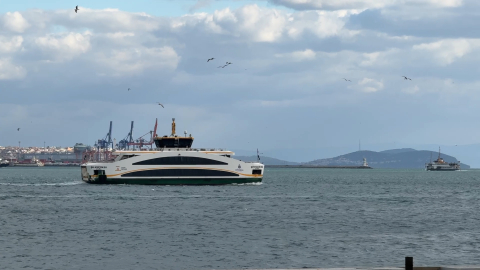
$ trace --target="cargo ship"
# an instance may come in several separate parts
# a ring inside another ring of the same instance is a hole
[[[13,166],[24,167],[42,167],[45,165],[41,161],[35,158],[32,158],[30,162],[26,163],[17,163],[19,162],[13,163]]]
[[[156,185],[214,185],[256,183],[262,182],[264,169],[264,165],[259,162],[246,162],[232,158],[233,152],[221,149],[192,148],[194,137],[190,136],[180,137],[175,134],[175,120],[173,117],[171,135],[160,137],[154,134],[155,149],[123,150],[113,150],[109,161],[96,162],[87,162],[81,165],[81,176],[83,181],[94,184],[133,184]]]
[[[441,157],[440,146],[439,148],[439,152],[437,160],[433,161],[434,162],[427,163],[425,167],[427,171],[455,171],[460,170],[460,161],[448,163],[444,161]]]

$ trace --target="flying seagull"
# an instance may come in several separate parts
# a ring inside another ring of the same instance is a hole
[[[226,66],[227,65],[233,64],[230,62],[226,62]]]
[[[352,82],[351,81],[351,80],[344,78],[342,78],[346,81]]]
[[[206,61],[208,62],[215,59],[216,58],[210,58]]]
[[[157,102],[158,104],[158,105],[162,106],[163,109],[164,107],[161,103]]]
[[[19,129],[21,128],[17,128],[17,131],[21,130]]]
[[[405,76],[401,76],[405,79],[403,80],[410,80],[412,79]]]
[[[78,5],[77,5],[74,11],[75,11],[76,14],[78,10],[79,10]]]
[[[128,92],[129,91],[132,89],[128,88]]]

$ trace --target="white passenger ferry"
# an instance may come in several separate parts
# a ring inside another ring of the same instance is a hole
[[[436,160],[425,165],[426,170],[429,171],[455,171],[460,170],[460,161],[456,162],[448,163],[443,160],[443,158],[441,158],[440,147],[439,148],[439,152],[437,160]]]
[[[167,185],[216,185],[250,183],[258,183],[262,181],[264,169],[264,165],[259,162],[246,162],[232,158],[234,153],[230,151],[213,149],[197,149],[191,148],[194,139],[191,135],[187,137],[180,137],[175,134],[175,119],[172,121],[172,135],[154,138],[156,149],[147,151],[141,150],[116,150],[112,152],[112,157],[111,161],[95,162],[88,162],[81,165],[82,180],[88,183],[101,184],[134,184]]]

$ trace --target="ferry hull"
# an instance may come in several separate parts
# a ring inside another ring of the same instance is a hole
[[[86,182],[92,184],[123,184],[146,185],[220,185],[239,184],[258,183],[262,183],[262,177],[246,178],[238,178],[240,177],[232,178],[111,178],[101,179],[97,177],[97,178],[89,180],[83,180]]]
[[[427,166],[426,170],[429,171],[457,171],[461,169],[457,168],[428,168]]]

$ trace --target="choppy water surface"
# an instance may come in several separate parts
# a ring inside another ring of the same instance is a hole
[[[346,170],[324,169],[267,169],[263,185],[225,186],[175,186],[91,185],[80,182],[80,168],[0,168],[0,269],[186,269],[279,268],[369,266],[402,266],[405,256],[414,256],[415,265],[480,265],[480,171],[438,172],[427,172],[420,170]]]

